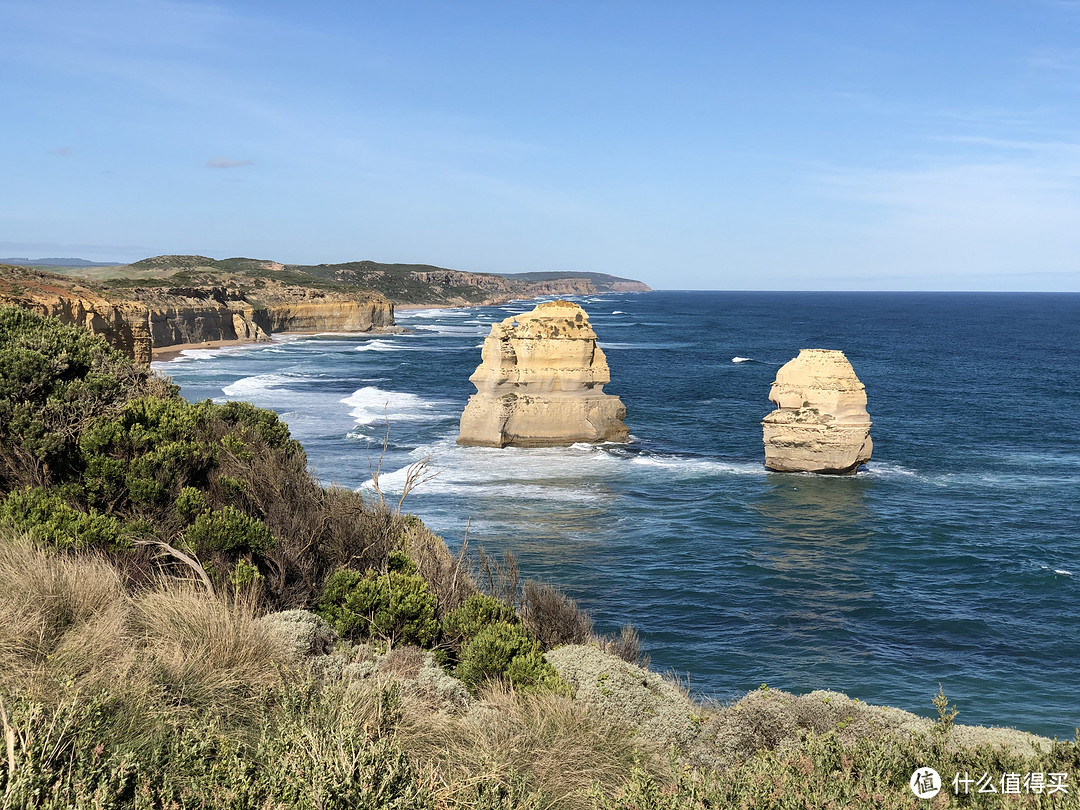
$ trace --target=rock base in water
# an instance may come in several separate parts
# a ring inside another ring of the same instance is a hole
[[[869,434],[871,422],[866,409],[867,399],[864,386],[858,379],[850,363],[841,351],[804,348],[796,358],[781,367],[772,386],[769,398],[778,408],[763,419],[765,465],[768,469],[783,472],[808,472],[843,475],[852,474],[871,458],[872,442]]]
[[[603,394],[603,386],[611,380],[608,365],[583,308],[566,300],[540,304],[532,311],[494,324],[482,347],[482,362],[470,379],[478,391],[471,397],[461,418],[459,444],[498,447],[512,446],[527,447],[564,446],[579,442],[627,442],[629,435],[624,422],[625,408],[617,396]]]

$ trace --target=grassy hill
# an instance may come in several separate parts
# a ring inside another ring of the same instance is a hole
[[[438,304],[461,305],[498,302],[550,294],[586,294],[621,289],[649,290],[642,282],[599,273],[552,272],[519,274],[490,274],[465,272],[427,264],[408,264],[365,261],[312,265],[287,265],[275,261],[242,257],[219,259],[196,255],[162,255],[119,266],[81,266],[38,268],[70,277],[98,282],[113,290],[129,289],[133,287],[226,286],[257,289],[269,283],[352,293],[358,290],[375,291],[400,304]]]

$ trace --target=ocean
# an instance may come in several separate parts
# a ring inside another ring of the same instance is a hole
[[[675,673],[699,696],[729,701],[762,684],[799,693],[821,688],[934,717],[930,702],[940,684],[964,723],[1009,726],[1071,740],[1080,718],[1080,294],[694,292],[580,296],[609,360],[612,381],[605,390],[623,399],[631,444],[544,449],[458,448],[457,425],[490,323],[533,308],[534,301],[478,308],[398,311],[409,334],[282,336],[270,344],[191,351],[154,367],[173,378],[187,399],[242,399],[277,411],[306,448],[312,469],[324,483],[367,489],[377,468],[386,497],[396,505],[409,463],[428,457],[437,476],[409,494],[402,509],[418,515],[456,551],[468,532],[469,547],[517,554],[523,576],[559,585],[593,615],[598,631],[615,632],[628,621],[638,629],[655,670]],[[843,349],[866,388],[875,450],[870,464],[853,478],[766,472],[760,421],[772,408],[767,395],[777,369],[803,348]]]

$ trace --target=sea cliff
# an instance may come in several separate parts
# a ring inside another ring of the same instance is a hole
[[[155,349],[210,342],[267,341],[273,333],[333,331],[365,332],[394,326],[394,304],[385,297],[371,290],[329,291],[277,283],[262,283],[256,291],[239,286],[198,285],[158,286],[127,286],[89,282],[29,269],[0,265],[0,303],[14,303],[67,323],[85,327],[139,363],[148,365]]]
[[[548,295],[584,295],[612,291],[647,291],[651,288],[639,281],[595,273],[545,273],[505,275],[466,272],[427,265],[389,264],[366,261],[317,265],[289,265],[274,261],[244,258],[218,260],[196,255],[163,255],[120,266],[55,268],[63,273],[0,264],[0,303],[13,303],[88,329],[143,365],[149,363],[155,350],[208,343],[264,341],[281,332],[362,332],[395,328],[394,304],[445,306],[483,305]]]

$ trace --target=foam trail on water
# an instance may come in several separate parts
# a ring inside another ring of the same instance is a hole
[[[449,417],[441,410],[449,404],[438,400],[431,400],[409,393],[388,391],[372,386],[365,386],[340,401],[350,408],[350,414],[358,425],[371,425],[385,420],[419,422],[440,420]]]
[[[223,387],[222,391],[226,396],[242,398],[256,396],[275,390],[283,389],[291,382],[296,382],[297,378],[286,375],[270,373],[245,377]]]
[[[746,357],[737,356],[732,358],[731,363],[740,363],[749,362],[753,360],[752,358]]]
[[[355,351],[362,352],[367,351],[386,352],[390,352],[402,350],[409,348],[395,343],[391,341],[379,339],[365,341],[365,343],[355,348]]]

